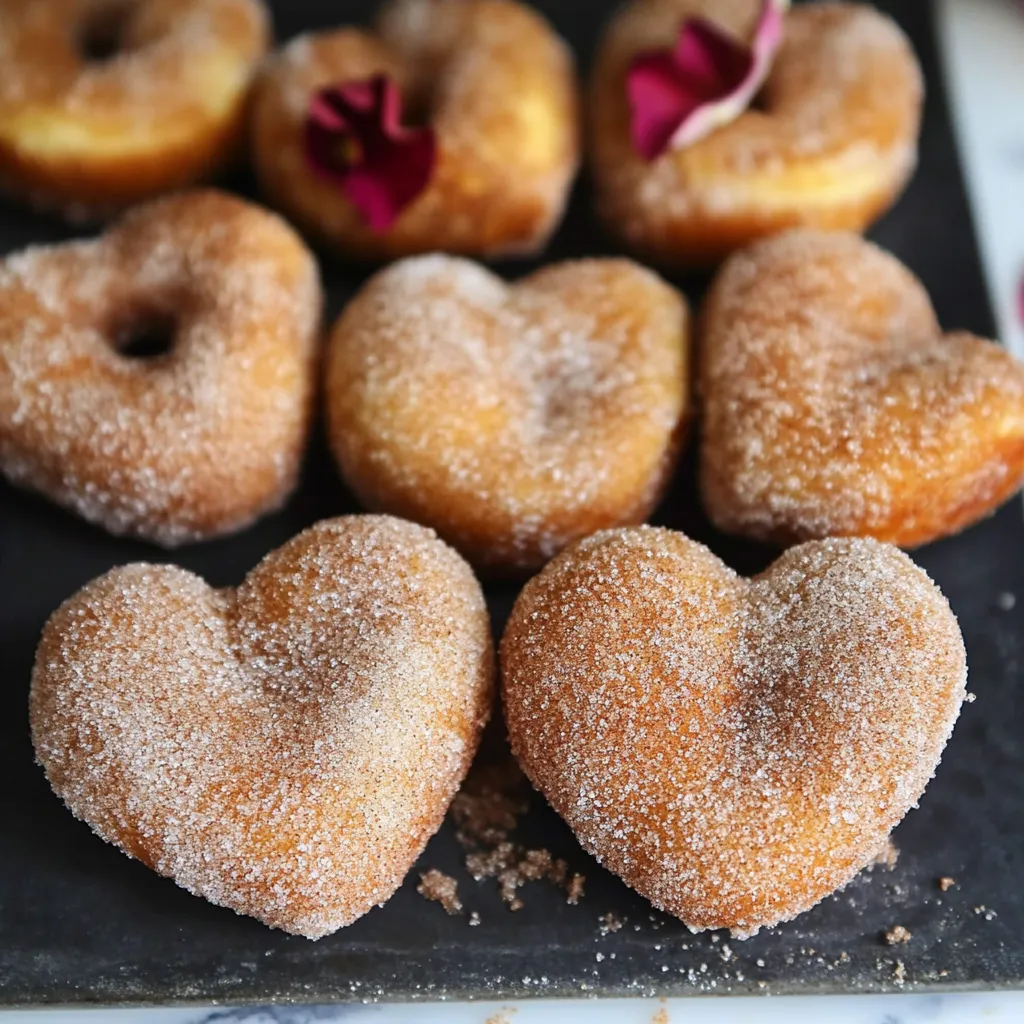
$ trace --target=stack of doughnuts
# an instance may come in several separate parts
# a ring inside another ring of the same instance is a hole
[[[213,589],[192,572],[144,562],[113,568],[62,603],[44,628],[30,687],[32,742],[54,791],[103,838],[195,894],[288,931],[319,939],[389,899],[441,823],[489,718],[498,669],[479,573],[526,582],[500,643],[500,691],[512,746],[526,773],[591,852],[628,884],[694,929],[727,927],[741,937],[801,914],[863,869],[925,789],[965,699],[966,656],[954,613],[933,582],[901,551],[958,532],[990,513],[1024,484],[1024,367],[991,340],[941,330],[926,291],[907,267],[858,235],[897,198],[915,166],[923,80],[910,44],[896,24],[864,4],[735,0],[633,0],[607,27],[590,83],[589,144],[598,216],[625,247],[665,268],[722,263],[697,319],[672,283],[626,256],[567,260],[509,282],[474,260],[542,251],[560,224],[578,167],[582,139],[574,57],[552,26],[518,0],[389,0],[371,31],[344,26],[295,38],[271,54],[262,0],[26,0],[0,8],[0,190],[71,219],[117,217],[98,237],[27,249],[0,260],[0,472],[109,532],[169,548],[233,534],[286,502],[297,485],[318,400],[337,470],[368,514],[320,521],[266,557],[237,589]],[[700,420],[699,496],[717,530],[789,549],[763,574],[747,581],[682,533],[643,525],[673,484],[694,421]],[[370,276],[324,333],[319,264],[304,238],[358,261],[398,260]],[[236,163],[248,148],[261,193],[280,213],[200,184]],[[698,89],[692,56],[720,65]]]

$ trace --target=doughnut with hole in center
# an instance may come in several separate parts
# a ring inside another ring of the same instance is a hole
[[[28,249],[0,261],[0,469],[11,482],[36,490],[114,533],[135,535],[169,546],[237,531],[281,504],[294,487],[305,446],[314,392],[321,295],[316,262],[293,230],[273,214],[222,193],[201,191],[168,197],[134,209],[97,239]],[[163,354],[144,355],[146,341],[165,344]]]
[[[243,136],[248,89],[268,42],[269,24],[262,0],[15,0],[0,5],[0,188],[44,208],[56,210],[73,219],[105,216],[142,200],[210,178],[233,157]]]

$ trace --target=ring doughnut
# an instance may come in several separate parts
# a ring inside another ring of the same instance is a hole
[[[806,3],[792,8],[786,16],[783,42],[756,104],[705,138],[646,162],[633,147],[625,83],[627,68],[640,52],[671,46],[685,18],[706,18],[740,39],[750,36],[761,4],[756,0],[635,0],[610,23],[597,57],[590,99],[592,162],[599,212],[612,231],[634,249],[664,264],[697,265],[714,263],[756,239],[798,225],[861,231],[892,204],[915,167],[923,90],[921,72],[909,42],[891,19],[868,6],[848,3]]]
[[[135,535],[170,546],[236,531],[282,503],[296,482],[311,413],[321,299],[316,264],[298,236],[276,216],[219,192],[202,191],[171,196],[132,210],[98,239],[25,250],[0,262],[0,471],[14,483],[36,490],[114,533]],[[125,349],[137,340],[157,345],[163,353],[143,358]]]
[[[0,5],[0,188],[74,219],[106,216],[132,204],[213,176],[234,153],[243,134],[249,86],[268,42],[268,20],[261,0],[18,0]],[[90,48],[104,48],[90,58]]]

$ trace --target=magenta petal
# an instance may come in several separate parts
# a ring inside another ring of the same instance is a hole
[[[675,49],[640,53],[627,71],[626,86],[631,115],[631,138],[637,150],[645,160],[654,160],[667,149],[687,146],[732,120],[745,110],[766,78],[782,37],[784,15],[790,0],[765,0],[752,45],[745,46],[705,19],[695,18],[684,21]]]
[[[701,98],[680,81],[671,54],[656,52],[638,56],[631,68],[627,80],[627,92],[632,113],[631,133],[634,146],[646,160],[653,160],[665,150],[678,127],[701,102]]]
[[[437,149],[435,134],[429,129],[409,130],[401,125],[401,96],[395,83],[385,76],[380,75],[365,81],[351,82],[321,90],[311,100],[305,127],[305,146],[307,161],[317,174],[338,186],[354,206],[369,228],[378,233],[387,231],[405,208],[417,198],[430,182],[436,165]]]

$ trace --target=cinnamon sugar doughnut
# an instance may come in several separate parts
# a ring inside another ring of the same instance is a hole
[[[937,765],[965,695],[966,660],[961,633],[945,599],[929,578],[896,548],[863,539],[832,539],[792,548],[762,575],[744,581],[703,546],[669,530],[644,527],[598,534],[565,551],[528,584],[516,603],[500,647],[505,715],[515,753],[528,774],[593,855],[655,905],[679,917],[694,930],[728,928],[742,938],[807,910],[873,860],[892,829],[917,801]]]
[[[280,504],[293,488],[304,449],[311,409],[321,293],[315,262],[298,237],[277,217],[225,194],[203,191],[166,198],[132,211],[99,239],[25,250],[0,262],[0,470],[13,483],[36,490],[114,533],[139,536],[169,546],[236,531]],[[150,358],[136,358],[118,349],[152,328],[170,340],[169,352]]]
[[[673,46],[683,20],[698,17],[712,21],[737,38],[749,39],[761,8],[760,0],[634,0],[609,25],[596,61],[590,104],[592,159],[599,211],[610,228],[632,247],[664,264],[710,264],[760,237],[797,225],[861,231],[892,204],[915,167],[923,90],[921,72],[909,42],[891,19],[867,5],[831,2],[799,4],[786,15],[783,43],[756,105],[706,138],[646,162],[633,147],[625,82],[628,67],[639,53]]]
[[[595,259],[552,265],[510,287],[477,264],[451,256],[410,257],[378,274],[345,310],[332,332],[325,362],[328,437],[347,482],[368,506],[429,524],[476,564],[494,572],[516,572],[539,565],[571,541],[604,527],[642,521],[650,513],[671,473],[688,418],[688,314],[684,298],[654,274],[624,259]]]
[[[39,205],[75,218],[105,215],[134,203],[212,176],[233,155],[244,128],[247,90],[268,41],[268,20],[261,0],[14,0],[0,5],[0,187]],[[113,51],[91,60],[88,50],[95,42]]]
[[[910,547],[953,533],[990,513],[1024,483],[1024,366],[995,344],[962,332],[943,335],[923,286],[896,259],[856,236],[795,230],[735,255],[722,269],[707,298],[703,316],[701,378],[703,397],[701,491],[709,516],[722,530],[783,543],[829,535],[866,535]]]
[[[253,143],[256,168],[266,195],[309,233],[352,255],[380,259],[436,250],[491,256],[533,252],[541,248],[560,220],[579,159],[578,116],[574,66],[569,49],[537,12],[512,0],[394,0],[383,8],[374,33],[350,28],[301,36],[282,49],[258,83],[253,115]],[[425,118],[437,137],[438,157],[432,180],[387,232],[371,231],[335,184],[318,176],[304,154],[304,125],[313,95],[322,87],[370,78],[382,72],[397,83],[411,111]]]
[[[265,558],[237,590],[217,590],[178,567],[137,564],[118,568],[91,582],[57,610],[46,625],[37,653],[29,704],[35,753],[57,795],[104,839],[196,895],[290,932],[316,939],[342,927],[389,898],[439,825],[472,759],[489,710],[494,667],[487,606],[469,567],[427,529],[387,517],[352,517],[319,523]]]

